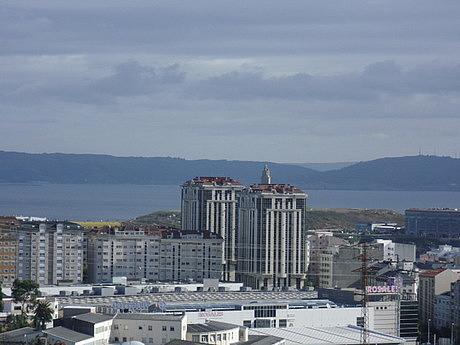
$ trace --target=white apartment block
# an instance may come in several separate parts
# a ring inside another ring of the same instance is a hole
[[[88,260],[89,278],[92,283],[111,282],[113,277],[126,277],[130,280],[163,281],[201,281],[206,278],[219,279],[221,275],[222,261],[223,241],[220,236],[208,232],[186,231],[169,231],[156,235],[147,235],[141,230],[114,230],[112,234],[92,235],[88,238]]]
[[[27,223],[17,231],[16,235],[18,239],[17,274],[18,279],[25,280],[31,280],[41,285],[54,284],[60,282],[81,283],[83,276],[83,230],[79,225],[67,222],[59,223],[46,222],[48,223]]]
[[[199,231],[206,230],[219,235],[224,239],[223,266],[223,274],[222,279],[226,281],[235,281],[235,275],[237,254],[238,220],[238,194],[244,188],[239,182],[227,177],[197,177],[182,184],[181,210],[182,218],[182,229]]]
[[[256,289],[266,289],[294,287],[301,288],[305,285],[308,259],[308,251],[306,250],[305,217],[307,194],[301,190],[290,185],[278,184],[262,184],[250,186],[241,193],[239,218],[238,277],[243,283]]]

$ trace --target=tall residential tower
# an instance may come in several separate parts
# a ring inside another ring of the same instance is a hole
[[[223,265],[222,269],[223,273],[222,279],[228,281],[235,281],[235,276],[237,253],[237,236],[238,216],[237,197],[239,193],[244,187],[237,181],[227,177],[197,177],[182,184],[181,213],[182,211],[182,229],[186,230],[207,231],[218,234],[224,239]]]
[[[238,279],[247,285],[257,289],[288,288],[286,287],[302,288],[305,284],[308,259],[308,251],[306,247],[307,240],[305,232],[305,217],[307,194],[298,188],[284,184],[258,184],[245,189],[241,194],[239,207],[240,213],[239,217]]]

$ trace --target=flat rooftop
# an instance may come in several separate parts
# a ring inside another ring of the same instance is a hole
[[[304,191],[299,188],[289,184],[254,184],[250,186],[250,190],[254,192],[268,193],[279,194],[306,194]]]
[[[120,313],[115,316],[116,321],[117,319],[124,320],[137,320],[141,321],[145,320],[162,321],[179,321],[183,319],[184,317],[185,316],[181,315],[161,314],[153,313]]]
[[[107,321],[113,319],[113,315],[108,315],[93,313],[84,313],[86,314],[82,314],[74,316],[72,317],[75,319],[94,324]]]
[[[221,310],[241,310],[243,306],[247,307],[267,305],[274,306],[285,306],[289,305],[291,309],[303,309],[326,308],[336,308],[337,306],[334,302],[324,299],[310,299],[306,300],[290,299],[291,300],[285,299],[281,300],[277,299],[271,300],[261,300],[253,301],[255,300],[216,301],[188,302],[180,301],[182,302],[163,302],[157,305],[154,311],[161,311],[170,312],[186,310],[215,309],[217,308]]]
[[[43,332],[52,336],[60,338],[69,341],[74,342],[78,342],[86,340],[93,338],[92,336],[77,332],[67,328],[61,326],[57,326],[59,327],[56,327],[44,330]]]
[[[236,180],[229,177],[217,176],[198,176],[200,177],[196,177],[191,180],[187,181],[182,185],[184,186],[203,185],[218,186],[242,186],[240,182]]]
[[[203,333],[216,332],[229,330],[237,328],[241,327],[240,326],[232,324],[221,322],[214,321],[210,321],[206,323],[192,324],[188,324],[187,327],[187,332],[194,333]]]
[[[296,345],[300,344],[309,345],[337,344],[346,345],[357,345],[361,343],[361,328],[354,326],[346,326],[342,327],[310,327],[270,328],[265,328],[249,329],[249,335],[266,335],[286,339],[286,345]],[[368,331],[369,337],[369,344],[373,344],[377,345],[384,344],[404,344],[405,340],[400,338],[373,331]]]
[[[232,292],[178,292],[157,293],[130,295],[100,296],[73,296],[57,297],[59,304],[64,306],[69,305],[78,305],[111,306],[115,303],[144,303],[149,304],[168,303],[172,303],[176,302],[183,303],[223,302],[235,301],[248,303],[266,302],[274,302],[283,303],[283,301],[308,300],[316,299],[318,295],[316,291],[309,291],[269,292],[261,291],[239,292]]]

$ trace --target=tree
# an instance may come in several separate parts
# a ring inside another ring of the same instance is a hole
[[[46,328],[45,324],[53,320],[53,309],[48,301],[44,300],[40,301],[36,301],[35,306],[34,316],[33,318],[35,327],[42,330]]]
[[[36,299],[39,295],[39,285],[33,281],[27,280],[20,280],[16,279],[13,283],[11,291],[11,294],[15,302],[21,303],[22,306],[20,311],[24,314],[29,311],[30,305],[33,305],[35,303]],[[26,302],[27,304],[27,310],[25,310]]]
[[[12,330],[29,326],[28,318],[25,314],[15,315],[11,314],[7,316],[6,320],[7,330]]]

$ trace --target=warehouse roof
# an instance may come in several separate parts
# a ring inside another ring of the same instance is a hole
[[[296,345],[300,344],[309,345],[337,344],[348,345],[356,345],[361,343],[361,328],[354,326],[346,326],[342,327],[301,327],[252,329],[248,330],[251,335],[269,335],[278,337],[286,340],[286,345]],[[369,343],[378,345],[389,344],[404,344],[405,340],[401,338],[373,331],[368,331],[369,339]]]
[[[70,329],[61,326],[57,326],[59,327],[56,327],[44,330],[43,332],[52,336],[65,340],[73,342],[78,342],[89,339],[93,338],[92,336],[74,331]]]
[[[78,305],[111,306],[116,302],[121,303],[146,303],[151,304],[181,302],[196,302],[201,303],[207,301],[247,301],[253,303],[265,301],[269,302],[276,301],[281,302],[299,300],[311,300],[317,298],[317,291],[293,291],[285,292],[263,291],[252,291],[250,292],[208,292],[156,293],[132,295],[102,296],[86,296],[64,297],[58,297],[60,305]]]

